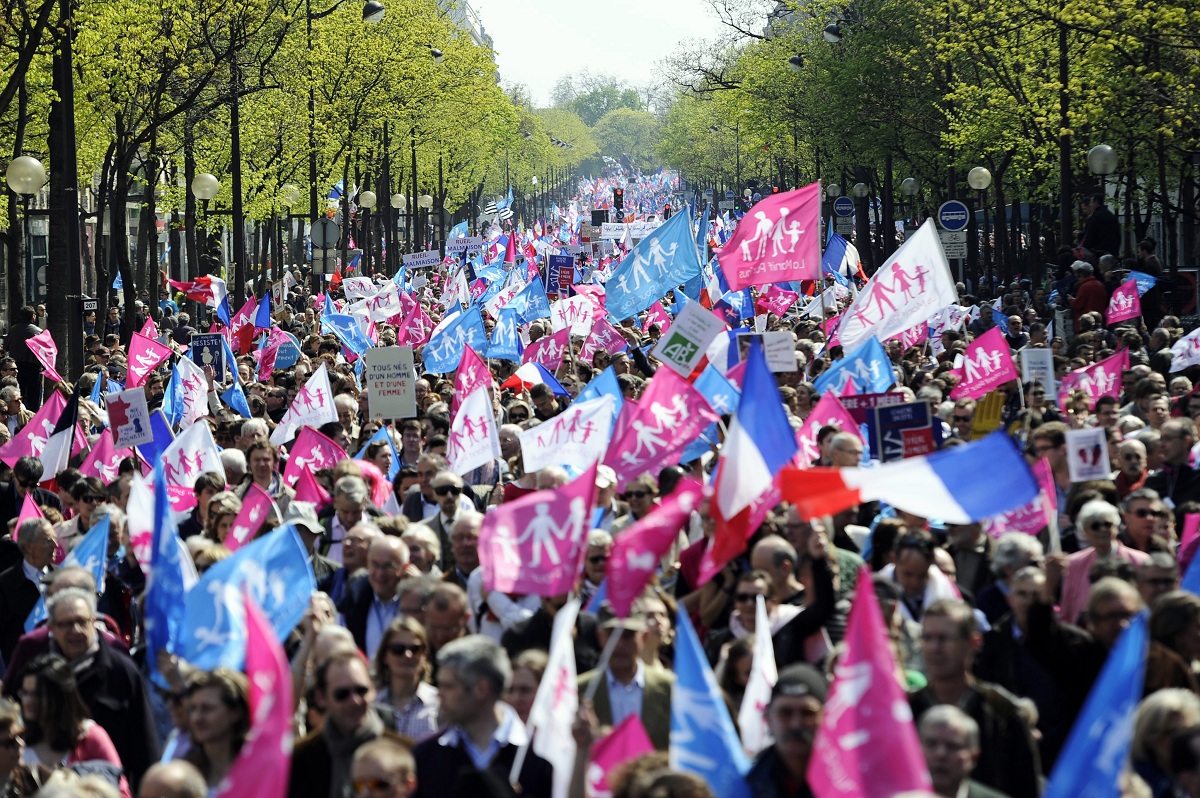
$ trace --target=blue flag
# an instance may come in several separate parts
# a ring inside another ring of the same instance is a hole
[[[609,366],[581,389],[575,400],[580,403],[606,395],[614,397],[613,408],[613,421],[617,420],[623,406],[624,400],[613,366]]]
[[[251,414],[246,396],[239,381],[235,379],[228,389],[224,392],[220,394],[220,398],[225,404],[238,413],[242,417],[247,419],[251,418]]]
[[[171,427],[177,427],[182,420],[185,408],[184,403],[184,395],[181,375],[177,365],[171,365],[171,376],[166,385],[161,407],[162,411]]]
[[[833,276],[838,283],[845,287],[849,287],[849,279],[842,273],[841,266],[847,250],[847,241],[837,233],[832,233],[822,256],[822,274]]]
[[[119,269],[118,269],[115,276],[113,280],[112,287],[114,291],[122,290],[124,286],[123,282],[123,278],[121,273]]]
[[[720,415],[729,415],[736,412],[740,398],[740,391],[716,368],[710,363],[695,381],[694,386],[704,397],[714,412]]]
[[[387,426],[378,430],[363,446],[353,458],[361,460],[365,458],[367,450],[372,444],[380,442],[386,442],[390,448],[392,453],[392,460],[387,477],[388,481],[393,481],[400,470],[400,457],[395,447],[393,438],[389,433]]]
[[[873,336],[857,348],[835,363],[814,381],[813,387],[821,395],[827,390],[833,390],[836,394],[842,388],[848,379],[853,379],[857,390],[861,393],[883,393],[896,381],[891,362],[879,340]]]
[[[105,590],[107,554],[109,540],[110,518],[107,516],[93,526],[76,545],[64,560],[63,566],[79,566],[90,572],[94,577],[97,587],[97,593],[102,594]]]
[[[184,610],[184,598],[188,591],[191,560],[184,554],[184,546],[173,519],[163,467],[163,458],[154,459],[154,501],[155,511],[150,570],[148,577],[144,604],[145,620],[146,661],[152,678],[158,684],[166,686],[166,680],[157,670],[157,655],[160,650],[176,653]]]
[[[689,443],[680,456],[679,462],[686,464],[699,458],[710,451],[712,447],[720,443],[719,425],[714,422],[702,431],[698,437]]]
[[[24,624],[24,629],[25,633],[31,632],[47,619],[47,613],[44,595],[39,595],[37,602],[29,614]]]
[[[172,427],[162,409],[151,412],[150,421],[153,439],[150,443],[137,446],[138,453],[148,463],[154,463],[160,461],[163,454],[173,441],[174,437]]]
[[[448,233],[447,238],[449,240],[466,237],[468,233],[468,223],[464,220],[453,227]]]
[[[551,312],[549,301],[540,277],[536,277],[518,292],[506,306],[516,310],[521,324],[527,324],[537,319],[549,317]]]
[[[98,373],[92,390],[89,399],[99,407],[101,403],[102,395],[102,376]]]
[[[456,370],[467,345],[477,352],[485,352],[488,344],[485,327],[479,309],[473,307],[460,313],[445,327],[433,335],[425,348],[423,356],[426,370],[432,373],[448,373]]]
[[[1134,713],[1142,695],[1148,644],[1148,612],[1143,611],[1131,622],[1109,654],[1050,776],[1043,798],[1116,798],[1120,795],[1119,776],[1128,757],[1134,726]]]
[[[707,260],[707,248],[710,206],[706,203],[703,216],[697,229],[696,238],[696,245],[702,263]]]
[[[301,619],[316,585],[308,555],[294,527],[289,524],[282,526],[238,549],[234,554],[209,568],[186,597],[182,631],[178,639],[177,654],[195,666],[206,671],[222,665],[239,671],[244,664],[246,641],[245,613],[242,598],[242,589],[247,589],[271,622],[281,643]]]
[[[647,309],[670,289],[686,282],[701,273],[702,264],[692,232],[691,217],[682,210],[640,242],[620,262],[606,282],[606,309],[614,319],[622,320]]]
[[[262,300],[258,304],[254,320],[254,325],[256,329],[265,329],[269,330],[272,326],[271,311],[271,291],[264,292]]]
[[[681,607],[678,614],[675,665],[676,679],[672,696],[669,758],[671,769],[691,772],[702,778],[721,798],[749,798],[750,792],[743,778],[750,766],[723,697],[686,610]]]
[[[504,307],[499,312],[493,330],[491,341],[487,348],[486,357],[511,361],[518,364],[522,362],[523,345],[517,331],[519,323],[517,311],[509,307]]]
[[[1134,270],[1129,272],[1129,277],[1136,281],[1139,296],[1143,295],[1154,287],[1159,278],[1146,273]]]
[[[323,332],[332,333],[346,348],[358,355],[363,355],[373,344],[362,331],[355,317],[347,314],[328,313],[322,314],[321,325]]]
[[[754,318],[755,313],[754,302],[750,287],[742,290],[725,294],[715,306],[714,311],[721,313],[730,327],[738,327],[743,320]]]

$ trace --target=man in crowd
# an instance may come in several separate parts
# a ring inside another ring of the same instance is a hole
[[[939,705],[928,710],[922,718],[919,727],[920,740],[936,795],[945,798],[1005,798],[1004,794],[971,780],[970,776],[980,756],[980,731],[977,723],[959,708],[949,705]]]
[[[808,664],[794,664],[780,671],[771,692],[771,698],[766,710],[767,722],[774,742],[759,754],[745,778],[752,795],[779,798],[791,795],[812,795],[807,783],[809,761],[813,751],[813,741],[820,724],[828,689],[824,676]]]
[[[366,563],[367,573],[348,582],[339,609],[360,650],[369,657],[374,656],[388,624],[399,614],[399,599],[397,589],[409,560],[408,546],[398,538],[390,536],[379,536],[372,541],[367,553]]]

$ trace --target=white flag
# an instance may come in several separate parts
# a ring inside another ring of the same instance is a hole
[[[193,488],[200,474],[207,472],[212,472],[224,476],[224,469],[220,460],[219,452],[208,424],[200,423],[187,428],[165,449],[162,455],[164,476],[169,487]]]
[[[738,723],[744,750],[752,759],[762,750],[771,744],[772,740],[765,713],[771,697],[771,692],[778,677],[768,616],[763,597],[757,598],[754,646],[751,669],[738,715]]]
[[[843,315],[838,331],[838,336],[845,351],[852,351],[873,335],[882,341],[931,318],[940,310],[957,301],[957,291],[934,222],[930,219],[888,259],[887,263],[876,272]]]
[[[551,304],[551,323],[553,332],[557,332],[569,326],[571,330],[571,335],[586,336],[590,334],[594,325],[593,320],[596,310],[596,305],[588,296],[579,295],[565,299],[561,299]]]
[[[209,411],[207,403],[207,378],[202,368],[187,357],[180,357],[176,365],[181,382],[183,402],[183,413],[179,425],[181,429],[189,427],[198,419],[207,415]]]
[[[550,763],[554,770],[552,798],[566,798],[576,754],[576,746],[571,731],[579,705],[574,647],[574,628],[580,605],[579,599],[572,599],[555,614],[547,665],[527,721],[527,727],[534,736],[532,746],[535,753]]]
[[[605,395],[595,399],[573,404],[559,415],[519,435],[524,467],[530,473],[549,466],[567,467],[577,473],[604,457],[609,445],[611,432],[613,396]]]
[[[377,292],[377,288],[371,278],[362,276],[344,277],[342,281],[342,287],[345,293],[346,298],[351,301],[373,296]]]
[[[1170,368],[1171,373],[1181,371],[1192,365],[1200,363],[1200,329],[1197,329],[1175,342],[1171,347],[1172,360]]]
[[[497,427],[487,387],[482,387],[470,392],[459,407],[451,427],[447,449],[447,459],[450,469],[461,476],[501,456]]]
[[[300,427],[306,425],[316,428],[324,424],[338,420],[331,391],[331,387],[325,364],[322,364],[312,375],[297,395],[286,413],[270,437],[270,441],[277,446],[285,443],[294,437]]]

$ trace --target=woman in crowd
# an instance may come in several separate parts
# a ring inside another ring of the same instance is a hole
[[[188,679],[187,694],[191,747],[183,758],[198,768],[211,788],[216,787],[225,777],[240,751],[250,727],[250,715],[248,701],[248,683],[244,675],[225,668],[217,668],[211,671],[196,672]]]
[[[542,678],[548,663],[547,653],[539,649],[527,649],[516,657],[513,663],[513,674],[511,684],[505,695],[505,701],[515,710],[522,721],[527,722]]]
[[[222,491],[215,494],[209,501],[205,532],[205,536],[217,543],[222,543],[232,527],[237,515],[241,511],[242,501],[231,491]]]
[[[1175,733],[1200,722],[1200,698],[1189,689],[1169,688],[1154,693],[1146,697],[1137,708],[1130,755],[1134,772],[1146,782],[1154,798],[1169,798],[1176,795],[1170,775],[1171,741]]]
[[[437,689],[429,683],[432,670],[428,637],[424,628],[416,619],[402,616],[396,618],[388,625],[375,655],[374,664],[375,679],[379,687],[378,702],[392,709],[394,731],[419,742],[439,729],[438,719],[440,704]]]

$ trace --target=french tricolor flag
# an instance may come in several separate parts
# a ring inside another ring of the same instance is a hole
[[[555,395],[566,396],[570,394],[553,375],[552,373],[539,363],[529,362],[518,367],[512,375],[501,384],[500,388],[518,390],[528,390],[538,384],[546,384]]]
[[[1031,502],[1039,492],[1036,480],[1014,443],[1002,432],[996,432],[976,442],[872,468],[811,468],[804,471],[789,467],[780,474],[780,484],[784,499],[794,504],[804,519],[837,513],[849,507],[871,501],[881,501],[906,512],[952,524],[969,524],[1004,513]]]
[[[721,452],[716,481],[716,504],[723,518],[731,519],[771,488],[776,475],[797,453],[797,442],[784,410],[777,384],[767,365],[760,340],[753,338],[746,361],[741,402],[730,426]]]

